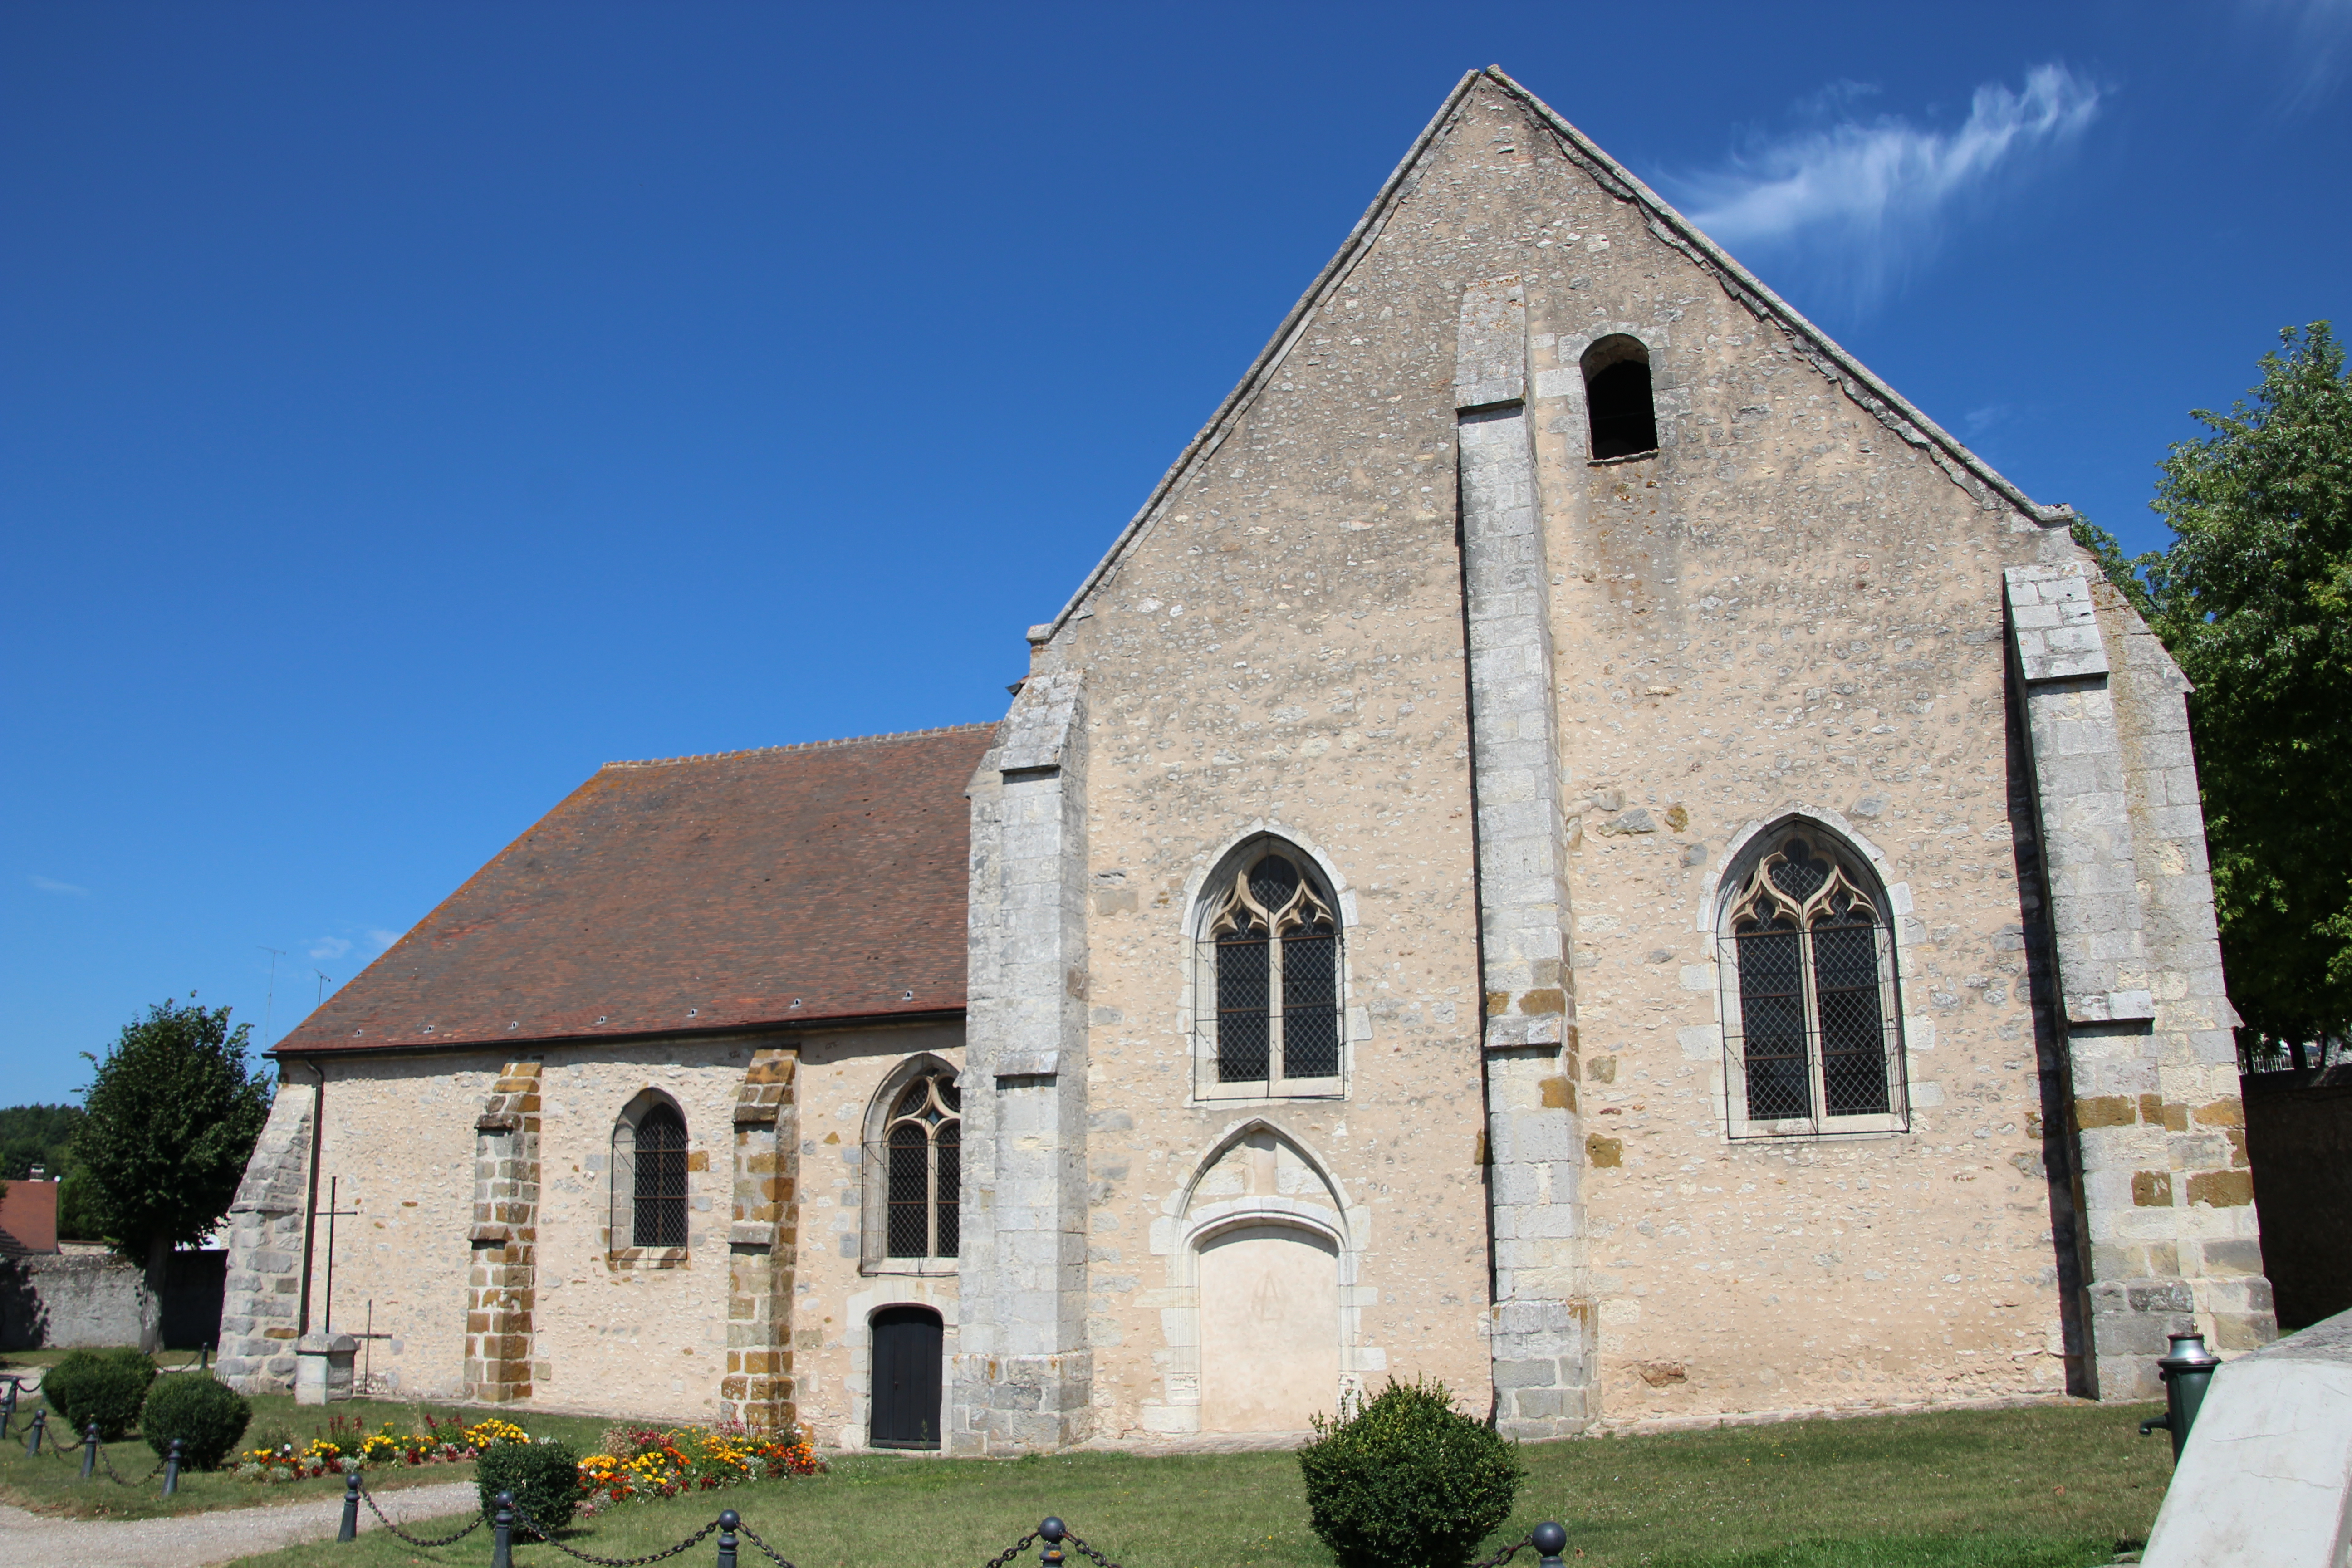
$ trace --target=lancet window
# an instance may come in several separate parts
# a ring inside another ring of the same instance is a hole
[[[1201,1042],[1200,1090],[1210,1096],[1327,1095],[1339,1093],[1342,1067],[1343,1019],[1341,933],[1334,902],[1304,855],[1279,841],[1262,840],[1213,879],[1204,897],[1196,956],[1195,1007]]]
[[[1726,982],[1726,1088],[1733,1136],[1757,1136],[1897,1130],[1908,1124],[1894,931],[1883,892],[1858,856],[1825,830],[1808,824],[1783,830],[1756,860],[1724,906],[1720,953]]]
[[[617,1257],[626,1254],[642,1266],[665,1267],[661,1258],[640,1255],[682,1253],[688,1246],[688,1143],[687,1125],[677,1106],[657,1089],[642,1092],[617,1119],[613,1133],[612,1207],[608,1246]]]
[[[919,1074],[898,1093],[882,1132],[886,1186],[886,1254],[891,1259],[941,1259],[958,1257],[961,1181],[961,1100],[952,1073],[942,1068]]]

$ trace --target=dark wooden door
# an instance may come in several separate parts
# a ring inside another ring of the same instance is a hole
[[[926,1308],[901,1306],[876,1312],[871,1323],[872,1362],[870,1440],[875,1447],[935,1449],[940,1447],[941,1407],[942,1322],[939,1314]]]

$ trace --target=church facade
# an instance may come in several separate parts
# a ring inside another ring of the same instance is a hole
[[[2168,1329],[2200,1326],[2226,1354],[2272,1337],[2180,673],[2048,508],[1990,471],[1524,89],[1496,69],[1465,77],[1239,385],[1055,618],[1028,631],[1029,672],[997,724],[604,769],[277,1047],[284,1084],[236,1207],[223,1371],[257,1386],[289,1380],[304,1334],[356,1333],[378,1386],[497,1404],[808,1426],[824,1444],[999,1454],[1081,1445],[1276,1441],[1392,1377],[1433,1376],[1523,1438],[1665,1421],[2060,1394],[2147,1397]]]

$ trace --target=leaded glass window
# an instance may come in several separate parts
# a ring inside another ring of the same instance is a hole
[[[1895,936],[1883,893],[1858,857],[1824,829],[1805,824],[1780,831],[1738,883],[1725,909],[1721,954],[1726,987],[1726,1089],[1735,1136],[1895,1130],[1907,1124]]]
[[[632,1246],[642,1247],[675,1248],[688,1246],[687,1130],[681,1114],[671,1105],[658,1103],[644,1112],[635,1124],[634,1146]]]
[[[961,1097],[951,1074],[943,1069],[923,1073],[907,1084],[895,1100],[884,1130],[881,1153],[884,1169],[886,1254],[890,1258],[953,1258],[959,1253]]]
[[[1247,851],[1209,888],[1203,908],[1195,993],[1202,1045],[1202,1092],[1212,1095],[1330,1094],[1339,1091],[1343,1033],[1341,939],[1334,903],[1302,855],[1277,841],[1264,840]]]

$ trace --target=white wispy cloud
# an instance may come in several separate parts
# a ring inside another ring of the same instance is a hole
[[[367,937],[379,952],[386,950],[399,940],[402,932],[380,929],[370,929],[366,933]]]
[[[2031,68],[2021,91],[1994,81],[1976,89],[1965,123],[1953,130],[1923,129],[1897,114],[1856,119],[1853,106],[1872,90],[1856,83],[1835,83],[1798,106],[1804,128],[1758,139],[1723,169],[1675,180],[1699,226],[1731,247],[1820,247],[1864,298],[1876,293],[1914,253],[1932,242],[1940,218],[1957,204],[2022,172],[2032,161],[2079,134],[2099,113],[2103,91],[2054,62]]]
[[[308,950],[308,956],[315,960],[338,958],[350,952],[353,944],[348,939],[330,936],[312,939]]]
[[[50,893],[80,897],[89,897],[89,890],[82,887],[40,876],[35,875],[28,877],[29,884],[37,890]]]
[[[2330,95],[2343,80],[2347,57],[2352,57],[2352,0],[2245,0],[2245,12],[2260,23],[2282,24],[2287,47],[2288,74],[2294,84],[2277,108],[2282,113],[2291,114],[2313,108]]]

